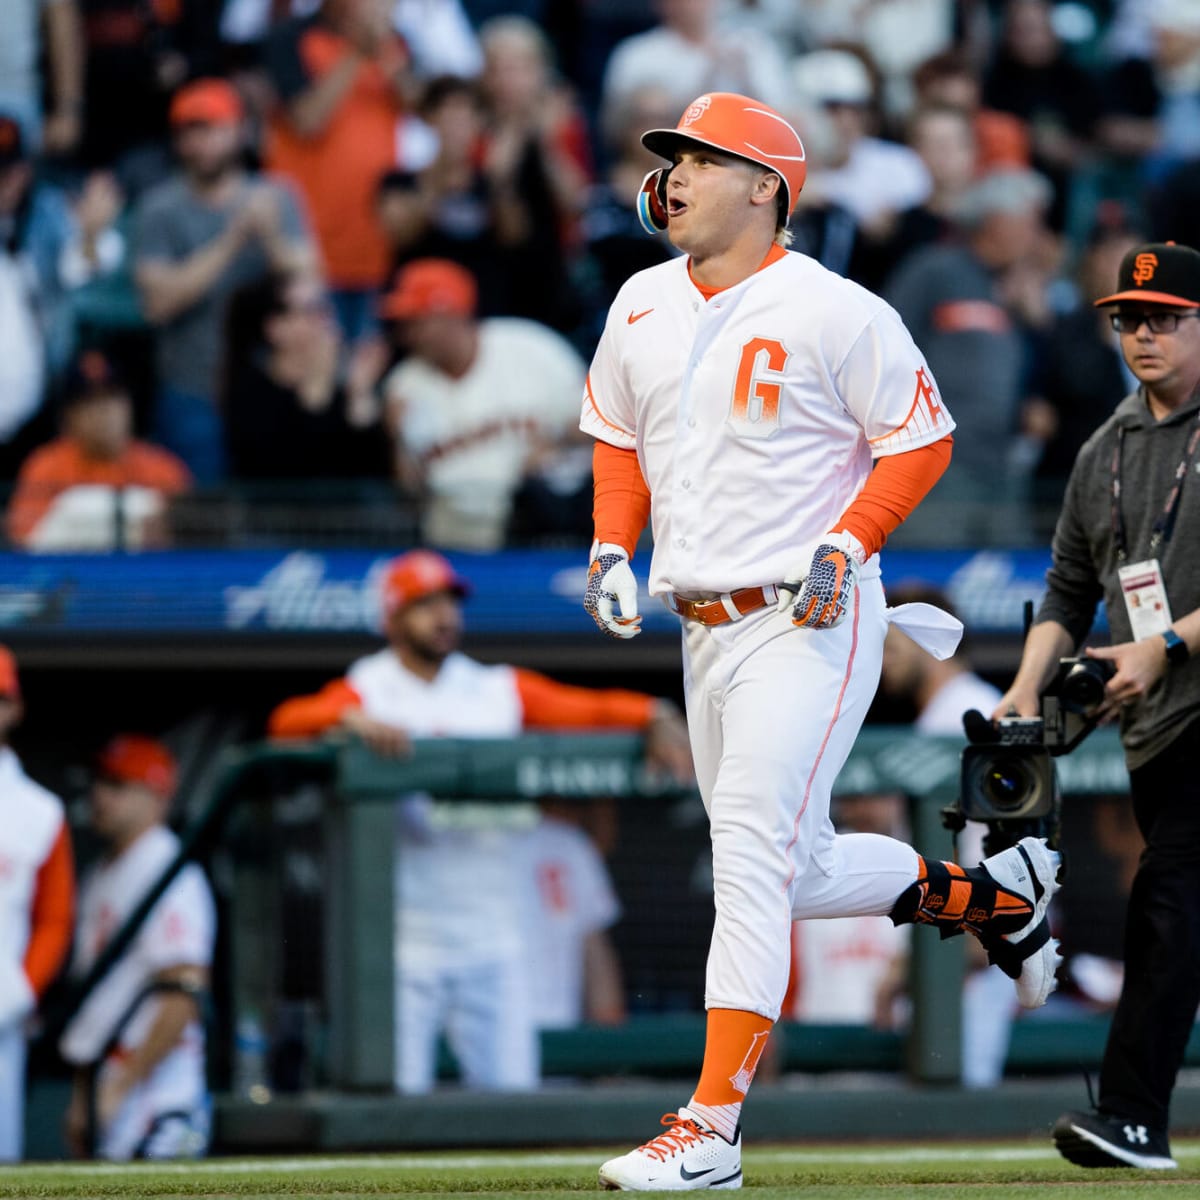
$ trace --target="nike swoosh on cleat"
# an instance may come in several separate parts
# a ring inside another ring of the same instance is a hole
[[[632,325],[654,311],[653,307],[636,314],[632,310],[627,318],[627,324]]]
[[[680,1168],[680,1176],[685,1181],[689,1181],[700,1178],[713,1172],[716,1168],[711,1168],[695,1172],[688,1171],[687,1168],[681,1165]]]

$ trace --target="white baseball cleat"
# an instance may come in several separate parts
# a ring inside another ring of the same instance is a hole
[[[1050,937],[1046,912],[1051,899],[1061,886],[1057,878],[1062,856],[1048,847],[1045,839],[1028,836],[1006,850],[982,861],[981,866],[1000,887],[1025,898],[1034,909],[1026,924],[1014,932],[1002,935],[1000,940],[1016,948],[1014,957],[1019,960],[1019,975],[1014,976],[1018,1001],[1024,1008],[1036,1008],[1044,1004],[1057,985],[1056,971],[1062,960],[1057,939]],[[1022,943],[1030,939],[1034,949],[1021,956]]]
[[[733,1144],[699,1121],[688,1109],[681,1107],[677,1113],[667,1113],[660,1122],[667,1127],[665,1132],[629,1153],[605,1162],[599,1170],[599,1182],[604,1189],[639,1191],[716,1189],[739,1189],[742,1185],[740,1154],[741,1140],[740,1126]]]

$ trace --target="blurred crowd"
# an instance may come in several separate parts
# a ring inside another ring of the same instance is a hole
[[[808,177],[793,224],[793,246],[887,297],[914,334],[958,423],[954,465],[904,536],[910,544],[1043,544],[1076,449],[1131,387],[1111,333],[1090,308],[1126,248],[1145,239],[1200,240],[1200,7],[1192,0],[560,0],[6,0],[0,8],[0,480],[13,491],[6,528],[11,544],[37,551],[168,545],[173,503],[253,484],[336,480],[419,511],[421,540],[444,547],[497,548],[517,535],[590,537],[589,459],[574,426],[581,381],[614,293],[628,275],[673,253],[639,230],[634,203],[651,158],[638,139],[647,127],[674,126],[685,104],[708,89],[751,93],[793,118],[808,148]],[[956,522],[938,519],[939,504],[954,504]]]

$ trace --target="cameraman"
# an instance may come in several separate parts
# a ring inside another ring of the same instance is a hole
[[[1200,350],[1200,252],[1170,243],[1136,246],[1120,263],[1117,293],[1096,301],[1097,306],[1116,306],[1112,318],[1127,366],[1141,384],[1083,446],[1076,460],[1056,530],[1045,598],[1027,639],[1018,674],[993,715],[1038,716],[1040,693],[1055,673],[1059,658],[1074,653],[1090,630],[1098,601],[1104,598],[1113,644],[1085,652],[1111,669],[1101,710],[1106,717],[1119,717],[1135,817],[1146,844],[1131,891],[1126,925],[1124,985],[1104,1054],[1097,1111],[1067,1113],[1054,1125],[1059,1152],[1079,1166],[1173,1168],[1167,1133],[1169,1102],[1200,999],[1200,689],[1200,648],[1200,561],[1196,540],[1200,505]]]

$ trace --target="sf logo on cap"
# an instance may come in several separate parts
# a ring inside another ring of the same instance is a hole
[[[1159,261],[1154,253],[1139,253],[1135,260],[1132,277],[1136,284],[1141,285],[1151,280]]]
[[[680,124],[684,126],[692,124],[702,116],[710,106],[712,98],[708,95],[704,95],[693,101],[686,111]]]

